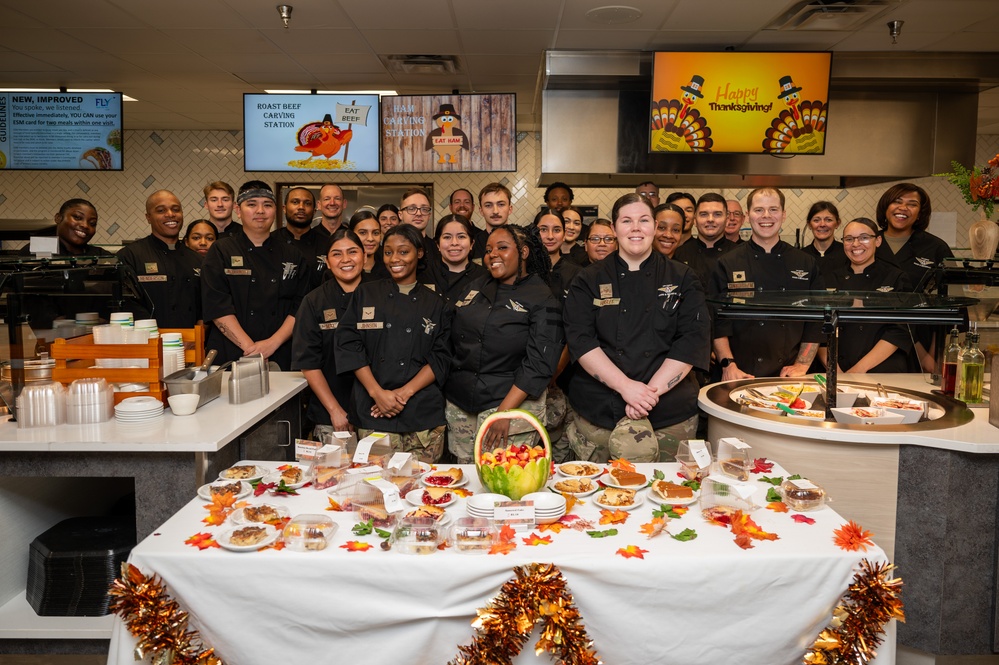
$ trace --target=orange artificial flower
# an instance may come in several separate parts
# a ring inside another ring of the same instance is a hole
[[[601,517],[598,523],[602,525],[609,524],[621,524],[625,523],[629,515],[628,511],[616,510],[601,509],[600,513]]]
[[[552,543],[551,536],[546,536],[542,537],[537,534],[532,532],[529,536],[522,539],[525,545],[530,546],[548,545]]]
[[[847,551],[855,551],[862,550],[866,552],[869,546],[875,545],[871,539],[872,532],[865,530],[855,522],[851,520],[834,531],[834,543],[839,547]]]
[[[680,516],[682,516],[688,512],[689,508],[688,506],[682,506],[672,505],[671,507],[673,512]]]
[[[767,504],[766,508],[775,512],[781,513],[785,513],[789,510],[786,504],[780,501],[775,501]]]
[[[628,546],[621,548],[616,551],[616,554],[620,555],[625,558],[637,558],[644,559],[644,553],[648,553],[648,550],[644,550],[635,545],[628,545]]]
[[[200,550],[204,550],[212,547],[219,548],[219,544],[214,540],[212,534],[208,533],[198,533],[183,541],[187,544],[196,547]]]
[[[350,552],[364,552],[370,550],[373,546],[369,543],[361,541],[348,541],[339,547]]]

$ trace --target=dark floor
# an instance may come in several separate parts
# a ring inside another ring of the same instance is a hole
[[[0,654],[0,665],[105,665],[107,661],[107,655],[4,655]]]

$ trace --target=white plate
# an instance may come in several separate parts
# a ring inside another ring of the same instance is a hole
[[[215,482],[204,485],[199,488],[197,493],[199,497],[206,501],[211,502],[211,497],[210,488],[214,485],[226,485],[238,481],[227,481],[223,482],[215,481]],[[237,495],[237,500],[247,496],[251,493],[252,489],[251,485],[249,483],[240,481],[241,486],[241,490]]]
[[[634,509],[645,502],[641,494],[636,493],[633,504],[626,506],[614,506],[605,504],[600,501],[602,494],[598,494],[594,497],[593,502],[596,505],[602,508],[610,510],[622,510],[629,511]]]
[[[274,526],[263,524],[254,524],[265,529],[267,533],[263,540],[255,544],[242,546],[231,544],[230,539],[233,532],[241,528],[245,528],[244,526],[232,528],[226,531],[216,538],[216,542],[222,547],[229,550],[238,552],[255,551],[272,543],[279,537],[280,533]]]
[[[557,465],[556,470],[560,475],[568,477],[584,478],[596,478],[603,472],[605,468],[603,464],[593,463],[594,462],[573,461]],[[597,468],[596,472],[592,474],[578,475],[566,473],[562,468],[564,464],[573,464],[571,463],[580,464],[586,464]]]
[[[240,478],[239,480],[250,482],[262,478],[267,472],[267,470],[259,466],[253,465],[254,469],[251,475],[247,478]],[[237,480],[229,478],[224,475],[228,469],[227,469],[220,472],[219,476],[219,480]],[[233,466],[250,466],[252,465],[241,464],[237,464]]]
[[[448,486],[430,485],[426,483],[424,479],[426,475],[421,476],[421,482],[425,486],[429,486],[449,488],[456,488],[461,487],[465,485],[469,482],[469,474],[464,472],[461,480]],[[437,470],[445,470],[440,468]]]
[[[302,473],[300,482],[296,483],[286,483],[286,486],[290,489],[296,489],[300,488],[310,481],[307,475],[308,469],[301,465],[295,464],[283,464],[280,466],[291,466],[300,469]],[[281,480],[281,470],[274,470],[263,477],[263,482],[279,485]]]
[[[677,506],[682,506],[691,504],[697,501],[700,496],[700,491],[694,491],[692,498],[672,499],[664,499],[653,489],[651,487],[646,496],[646,501],[658,507],[661,504],[665,504]]]
[[[564,492],[565,493],[578,497],[584,497],[592,494],[601,489],[595,480],[589,478],[592,489],[588,491],[575,493],[571,492]],[[555,484],[562,481],[560,480],[562,479],[554,478],[548,482],[547,487],[557,492],[563,492],[563,491],[556,488]],[[571,475],[569,478],[573,478]]]
[[[649,480],[648,476],[646,476],[646,482],[638,485],[621,485],[616,482],[609,472],[600,478],[600,482],[609,487],[621,489],[640,490],[648,486]]]
[[[422,496],[425,490],[421,488],[422,489],[415,489],[406,494],[405,498],[407,501],[415,506],[423,506]],[[434,504],[441,508],[445,508],[455,503],[457,498],[457,497],[453,492],[451,495],[451,500],[444,503]],[[443,489],[451,489],[449,488],[440,488]]]
[[[437,527],[445,527],[451,524],[454,518],[450,513],[445,512],[442,517],[438,520],[436,522]]]
[[[245,518],[244,513],[244,508],[233,511],[231,519],[233,524],[244,525],[263,524],[265,523],[251,521]],[[287,507],[270,504],[260,504],[263,505],[267,505],[276,510],[280,518],[284,518],[289,516],[290,512]]]
[[[157,410],[162,411],[163,405],[161,401],[151,396],[137,396],[139,397],[126,398],[114,407],[116,412],[143,412]]]

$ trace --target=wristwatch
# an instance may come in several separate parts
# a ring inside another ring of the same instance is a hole
[[[735,363],[735,359],[730,357],[720,359],[719,366],[724,369],[730,365]]]

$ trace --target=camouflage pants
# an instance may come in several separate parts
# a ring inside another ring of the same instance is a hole
[[[553,461],[559,463],[571,460],[571,450],[566,432],[567,425],[572,421],[574,414],[562,389],[556,385],[550,385],[547,391],[545,426],[548,432],[552,445]]]
[[[610,442],[612,430],[601,428],[577,415],[566,427],[566,435],[573,453],[578,460],[605,463],[612,457],[627,459],[634,462],[672,461],[677,451],[680,440],[695,438],[698,420],[697,414],[679,423],[665,428],[654,430],[658,446],[658,451],[645,446],[640,449],[613,449]]]
[[[474,464],[474,444],[476,435],[483,421],[489,416],[496,412],[496,408],[488,409],[476,414],[467,412],[447,400],[445,411],[446,419],[448,423],[448,448],[455,457],[458,464]],[[511,435],[507,443],[512,443],[534,445],[538,440],[537,434],[526,424],[514,422],[511,426]],[[536,400],[525,400],[519,408],[536,415],[542,423],[546,423],[546,394],[544,393]],[[526,427],[531,431],[528,433],[517,427]]]
[[[397,433],[388,433],[392,447],[394,452],[407,452],[412,453],[422,462],[433,464],[440,460],[443,454],[444,446],[444,441],[446,426],[442,425],[433,429],[413,432]],[[358,429],[357,435],[358,441],[378,430],[367,429]]]

